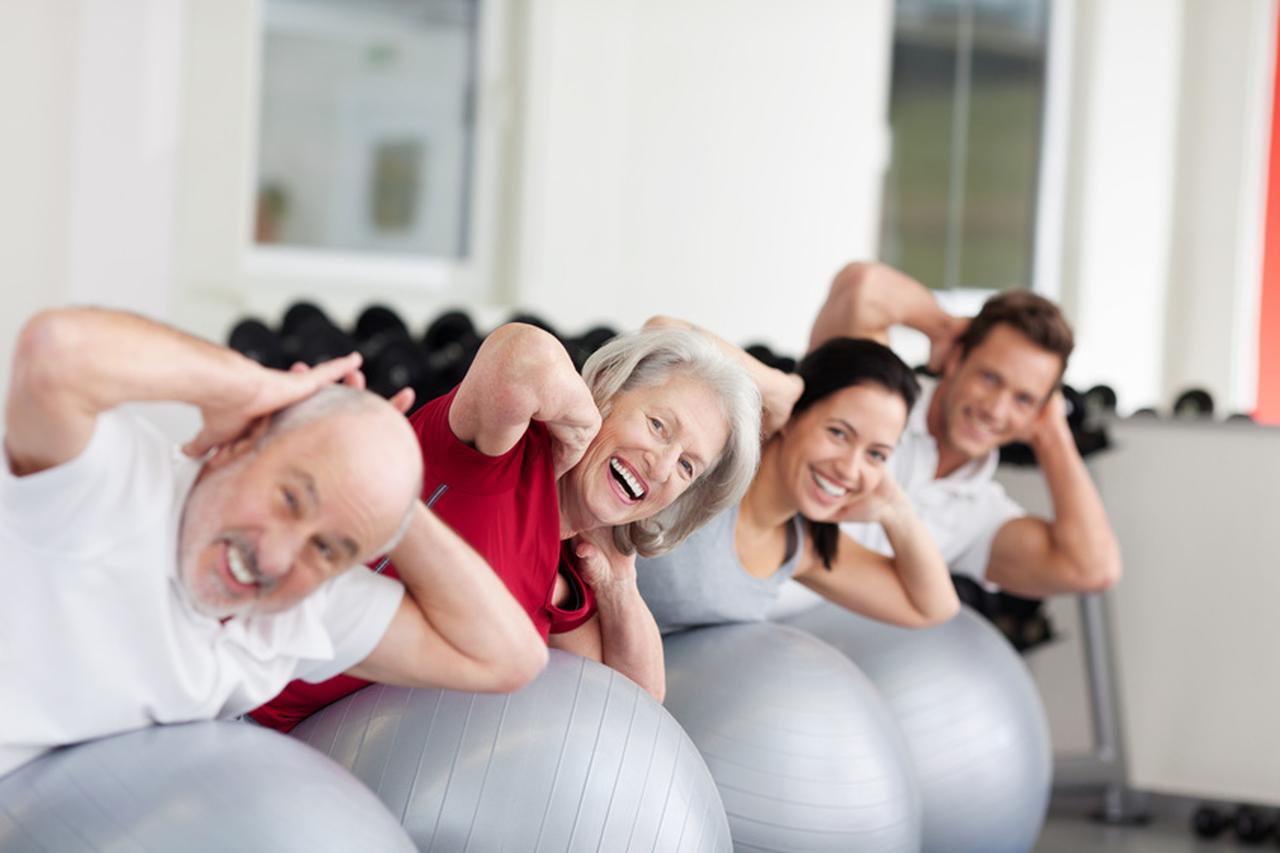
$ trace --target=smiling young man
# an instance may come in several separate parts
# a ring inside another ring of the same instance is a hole
[[[951,571],[978,579],[1020,596],[1037,597],[1060,593],[1103,591],[1115,583],[1121,572],[1120,551],[1099,495],[1078,452],[1064,416],[1064,405],[1058,387],[1074,344],[1071,329],[1054,303],[1027,291],[1007,291],[991,298],[972,321],[945,313],[924,285],[881,263],[850,263],[837,275],[812,330],[809,350],[836,336],[868,337],[886,343],[890,326],[901,324],[925,333],[931,341],[930,366],[942,374],[936,382],[928,381],[890,465],[941,549]],[[1028,516],[993,479],[1000,445],[1018,439],[1033,446],[1052,499],[1054,514],[1049,520]],[[881,532],[869,526],[852,532],[870,548],[886,550]]]
[[[358,384],[358,354],[291,374],[262,368],[242,356],[133,315],[95,309],[59,309],[29,320],[18,340],[6,413],[5,467],[0,473],[0,568],[6,589],[0,607],[0,775],[56,746],[150,725],[239,715],[270,698],[292,678],[323,679],[344,671],[389,683],[480,690],[515,690],[538,673],[547,655],[527,618],[483,561],[416,500],[422,475],[417,443],[401,412],[368,392],[332,383],[344,379]],[[204,428],[182,453],[119,405],[144,400],[175,400],[200,407]],[[390,549],[399,562],[403,584],[354,566]]]

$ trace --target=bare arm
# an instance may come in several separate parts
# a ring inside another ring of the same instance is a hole
[[[537,676],[548,661],[546,648],[528,616],[481,557],[419,502],[407,536],[391,554],[407,593],[386,632],[372,653],[348,673],[367,680],[410,686],[434,686],[473,691],[507,692],[520,688]]]
[[[895,554],[890,557],[868,550],[842,533],[831,570],[827,571],[809,545],[809,558],[795,576],[797,580],[840,606],[877,620],[906,627],[926,627],[947,621],[958,611],[959,603],[947,567],[936,545],[908,499],[886,473],[887,499],[862,518],[849,517],[845,520],[875,521],[883,526]]]
[[[551,635],[551,645],[601,662],[627,676],[662,703],[665,695],[665,664],[660,632],[652,614],[639,594],[635,573],[635,555],[623,556],[601,537],[598,544],[580,540],[576,545],[580,570],[595,594],[598,611],[590,620],[571,632]]]
[[[557,477],[576,463],[600,427],[600,415],[588,389],[576,371],[566,350],[552,335],[533,326],[515,323],[500,327],[486,338],[458,390],[449,413],[449,425],[455,436],[489,456],[499,456],[511,449],[522,437],[533,419],[545,423],[555,442]]]
[[[1101,592],[1117,582],[1122,571],[1119,547],[1100,496],[1078,452],[1064,416],[1061,394],[1054,394],[1035,424],[1029,438],[1049,489],[1055,514],[1052,521],[1030,517],[1011,520],[1002,526],[994,539],[986,578],[1008,592],[1033,598],[1055,594]]]
[[[783,425],[790,416],[792,407],[803,391],[804,385],[801,377],[769,367],[740,348],[705,329],[683,320],[667,316],[654,316],[645,323],[644,328],[679,328],[696,330],[712,339],[720,349],[744,367],[760,392],[763,406],[762,419],[762,431],[765,436],[770,435]]]
[[[309,369],[288,373],[266,369],[239,354],[136,315],[103,309],[69,308],[41,312],[26,323],[18,339],[6,410],[5,446],[13,472],[23,475],[54,467],[77,456],[92,436],[97,415],[125,402],[159,400],[186,402],[201,408],[204,424],[203,432],[185,448],[194,456],[238,436],[255,418],[308,396],[320,387],[358,371],[360,360],[358,353]]]
[[[896,269],[877,262],[854,262],[845,266],[834,278],[826,300],[818,313],[812,328],[808,351],[835,337],[854,337],[869,338],[888,345],[888,330],[895,325],[903,325],[924,333],[931,341],[930,368],[941,369],[943,358],[967,323],[964,319],[954,317],[943,310],[927,287]]]

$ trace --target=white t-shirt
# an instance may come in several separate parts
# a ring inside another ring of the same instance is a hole
[[[404,594],[401,583],[358,567],[340,574],[286,612],[219,622],[193,610],[176,576],[177,535],[183,505],[200,467],[149,426],[118,410],[99,416],[92,440],[78,457],[58,467],[20,478],[0,463],[0,679],[0,776],[55,746],[155,724],[237,716],[272,698],[293,678],[323,681],[362,661],[382,638]]]
[[[994,480],[999,457],[996,451],[971,461],[944,478],[935,479],[939,455],[937,442],[928,430],[927,415],[937,384],[935,380],[921,377],[921,396],[913,409],[901,439],[889,462],[890,470],[912,502],[919,516],[935,540],[951,572],[984,581],[993,541],[1000,528],[1008,521],[1025,516],[1026,512],[1006,494],[1002,486]],[[884,554],[893,554],[882,525],[845,523],[841,529],[864,546]]]

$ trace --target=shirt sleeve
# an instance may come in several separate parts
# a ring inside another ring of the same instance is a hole
[[[531,423],[523,438],[501,456],[489,456],[458,438],[449,426],[449,414],[460,385],[448,393],[427,403],[410,416],[409,421],[417,436],[421,448],[424,468],[424,500],[428,500],[436,484],[445,483],[452,489],[479,496],[509,491],[519,480],[526,453],[531,452],[530,436],[535,433],[536,422]]]
[[[990,482],[977,494],[973,496],[972,503],[967,509],[965,523],[971,533],[957,555],[949,561],[949,569],[954,574],[964,575],[984,583],[994,539],[1004,524],[1011,520],[1025,516],[1027,512],[1010,497],[999,483]]]
[[[598,611],[593,591],[583,579],[570,558],[569,548],[566,544],[562,549],[559,571],[574,589],[574,596],[571,600],[576,602],[578,606],[571,609],[564,609],[549,603],[546,608],[550,618],[549,633],[556,634],[572,631],[587,622]]]
[[[7,456],[0,470],[0,520],[11,532],[38,549],[57,542],[60,548],[99,547],[133,533],[139,525],[153,523],[157,511],[172,505],[176,481],[175,448],[171,442],[135,416],[116,409],[98,415],[90,441],[76,457],[53,468],[20,477],[13,475]]]
[[[399,581],[375,573],[362,566],[356,566],[335,578],[312,595],[322,596],[317,605],[321,621],[331,640],[334,652],[333,659],[320,661],[308,660],[300,661],[294,677],[310,682],[320,682],[344,672],[362,661],[371,654],[387,631],[404,595],[404,587]]]

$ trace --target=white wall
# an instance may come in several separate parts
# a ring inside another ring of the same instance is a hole
[[[0,125],[4,156],[0,158],[0,266],[6,282],[0,297],[0,388],[7,388],[12,342],[22,322],[39,308],[67,302],[117,306],[163,318],[169,315],[171,284],[170,252],[178,105],[176,82],[180,68],[179,32],[183,3],[166,0],[123,0],[110,6],[82,0],[0,6],[0,102],[5,105]]]
[[[1186,6],[1180,87],[1182,109],[1177,136],[1179,142],[1172,256],[1164,353],[1163,400],[1169,400],[1191,384],[1212,389],[1223,410],[1250,411],[1256,402],[1258,315],[1263,247],[1267,147],[1275,28],[1273,3],[1269,0],[1223,3],[1206,0],[1190,0]]]
[[[67,288],[68,167],[71,143],[73,81],[75,76],[75,30],[67,23],[74,20],[75,0],[51,0],[39,3],[0,4],[0,141],[0,188],[0,288],[0,402],[8,386],[13,341],[23,321],[38,309],[64,300]]]
[[[1079,346],[1067,379],[1082,388],[1105,381],[1117,388],[1123,410],[1156,404],[1167,407],[1176,391],[1192,384],[1206,386],[1225,409],[1248,410],[1253,404],[1258,290],[1274,12],[1274,0],[1242,0],[1228,5],[1207,0],[1133,0],[1123,3],[1077,0],[1061,293],[1063,302],[1076,327]]]
[[[1068,380],[1085,387],[1103,381],[1113,384],[1125,405],[1145,405],[1155,400],[1161,385],[1165,303],[1171,248],[1183,16],[1181,4],[1157,0],[1111,3],[1100,0],[1078,2],[1067,218],[1062,298],[1076,327],[1077,345]]]
[[[494,319],[519,304],[537,309],[572,331],[602,317],[627,326],[658,310],[684,314],[738,339],[762,338],[795,350],[833,269],[849,258],[874,254],[879,212],[891,3],[812,3],[546,0],[488,7],[510,13],[516,50],[502,78],[481,81],[499,142],[514,151],[508,174],[489,173],[490,208],[504,224],[489,244],[481,312]],[[0,383],[7,381],[9,344],[20,321],[41,305],[76,299],[139,307],[217,339],[241,313],[257,310],[274,319],[289,298],[316,292],[346,317],[370,300],[389,299],[421,322],[445,302],[467,301],[466,290],[432,291],[402,282],[392,288],[329,287],[310,274],[266,284],[243,265],[256,107],[256,0],[119,0],[110,7],[79,0],[0,6],[0,85],[4,91],[0,263],[7,280],[0,297]],[[1080,333],[1079,354],[1068,378],[1079,386],[1113,381],[1128,408],[1161,401],[1186,384],[1206,384],[1233,410],[1250,403],[1274,0],[1076,1],[1061,296]]]
[[[517,299],[573,327],[601,317],[631,327],[655,312],[673,313],[707,325],[734,340],[763,339],[794,352],[804,347],[809,324],[834,271],[848,259],[873,256],[877,245],[880,181],[885,153],[891,4],[887,1],[850,3],[840,0],[817,2],[632,0],[602,4],[587,0],[550,0],[532,8],[525,108],[521,222],[517,253]]]

